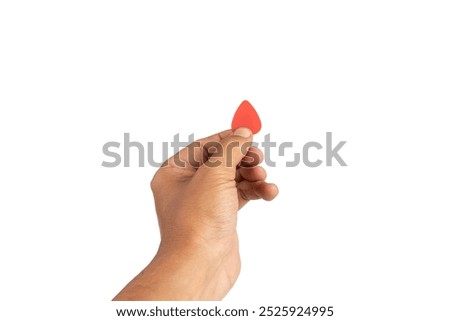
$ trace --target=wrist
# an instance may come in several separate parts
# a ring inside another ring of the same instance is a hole
[[[138,301],[163,301],[220,300],[227,293],[222,290],[222,285],[217,282],[219,278],[217,274],[222,273],[220,269],[220,261],[208,253],[197,248],[192,248],[184,246],[174,250],[170,247],[161,246],[158,252],[150,264],[137,276],[116,296],[115,300]]]

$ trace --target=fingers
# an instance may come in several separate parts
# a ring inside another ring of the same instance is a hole
[[[214,147],[218,144],[224,139],[232,134],[232,130],[226,130],[204,138],[198,140],[192,143],[170,158],[166,162],[163,166],[168,165],[174,167],[189,168],[194,170],[200,167],[209,157],[215,151]]]
[[[251,146],[253,147],[250,147],[247,153],[244,157],[239,164],[239,166],[244,167],[252,167],[257,165],[261,163],[264,159],[263,152],[259,149],[256,147]]]
[[[257,165],[263,162],[263,154],[261,150],[255,147],[250,147],[246,155],[239,164],[239,168],[236,172],[236,182],[239,182],[243,180],[256,181],[261,180],[265,180],[267,175],[265,169]]]
[[[238,169],[236,173],[236,182],[239,183],[244,180],[251,181],[249,182],[263,181],[267,178],[267,174],[264,168],[257,166],[258,167],[240,168]]]
[[[252,132],[246,128],[239,128],[230,135],[221,140],[215,153],[204,163],[203,167],[218,168],[222,172],[230,179],[234,179],[237,166],[247,154],[251,146],[253,137]]]
[[[226,130],[198,140],[192,143],[170,158],[165,163],[163,167],[167,165],[174,167],[196,169],[203,165],[211,156],[215,157],[210,161],[216,165],[218,161],[228,167],[235,167],[234,164],[239,160],[239,166],[246,167],[250,167],[255,166],[262,162],[264,158],[262,151],[255,147],[251,147],[251,139],[248,137],[240,138],[239,135],[233,135],[232,130]],[[250,134],[246,129],[242,129],[245,135]],[[246,152],[245,156],[242,155]],[[237,134],[243,134],[238,132]]]
[[[238,190],[239,202],[239,208],[242,208],[248,201],[252,200],[263,199],[267,201],[273,200],[278,194],[278,187],[274,184],[268,183],[264,181],[259,181],[253,182],[244,180],[237,185]]]

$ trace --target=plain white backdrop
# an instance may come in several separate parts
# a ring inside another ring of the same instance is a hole
[[[0,173],[1,315],[6,320],[50,319],[55,320],[115,320],[112,297],[149,262],[158,245],[159,234],[149,184],[156,168],[103,168],[102,145],[109,141],[123,142],[123,134],[128,131],[134,141],[170,141],[177,132],[185,140],[192,132],[198,138],[229,128],[234,111],[243,99],[248,99],[260,113],[264,129],[254,139],[260,142],[268,132],[276,142],[291,141],[299,152],[303,144],[312,140],[324,143],[327,130],[335,139],[348,141],[340,153],[349,166],[287,168],[283,163],[287,158],[277,157],[278,166],[268,169],[269,180],[278,184],[281,193],[273,203],[256,202],[249,205],[238,215],[243,272],[223,303],[233,307],[256,308],[260,305],[334,305],[337,320],[448,320],[450,296],[449,229],[449,205],[450,9],[447,1],[229,1],[225,2],[199,1],[1,1],[0,6]]]

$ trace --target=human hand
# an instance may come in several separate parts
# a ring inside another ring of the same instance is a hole
[[[115,300],[215,300],[222,299],[235,283],[240,271],[240,261],[237,230],[237,213],[248,201],[257,199],[272,200],[278,193],[277,185],[265,183],[266,171],[258,165],[263,161],[262,151],[252,146],[252,132],[244,127],[233,132],[228,130],[197,141],[182,150],[171,158],[158,170],[151,183],[161,234],[161,243],[157,254],[151,263],[116,296]]]

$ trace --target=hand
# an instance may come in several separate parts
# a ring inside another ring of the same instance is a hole
[[[277,185],[265,183],[266,171],[258,165],[263,161],[262,151],[251,146],[252,132],[245,128],[240,128],[233,132],[228,130],[197,141],[182,150],[167,161],[156,173],[151,184],[160,228],[161,240],[159,250],[152,262],[116,296],[114,300],[218,300],[223,298],[233,286],[239,274],[240,262],[238,239],[236,228],[238,210],[251,200],[261,199],[268,200],[274,199],[278,193]]]

